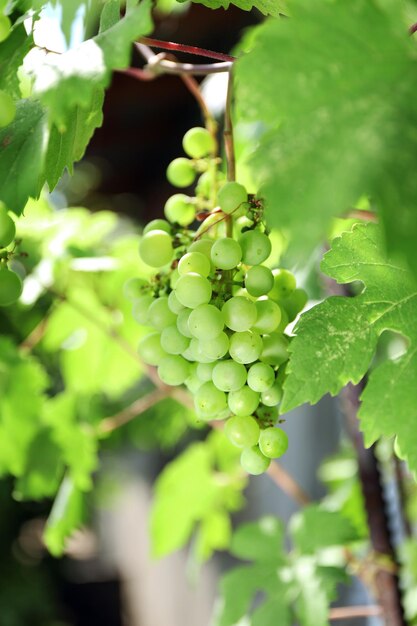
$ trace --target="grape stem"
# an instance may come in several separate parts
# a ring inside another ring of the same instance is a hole
[[[232,60],[207,64],[199,64],[185,63],[169,60],[164,53],[156,54],[147,46],[141,43],[135,43],[135,46],[139,52],[145,59],[147,63],[144,69],[152,75],[166,74],[183,74],[204,75],[223,72],[229,72],[233,64]]]
[[[155,47],[162,49],[181,52],[189,54],[211,58],[215,60],[233,62],[235,57],[225,54],[194,46],[167,41],[164,41],[147,37],[142,37],[139,43],[142,43],[148,46]]]
[[[351,618],[355,618],[377,616],[381,615],[382,611],[380,606],[363,606],[337,607],[329,610],[329,614],[328,617],[331,621]]]

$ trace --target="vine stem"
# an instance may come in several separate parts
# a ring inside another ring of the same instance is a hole
[[[149,47],[142,43],[135,43],[135,46],[139,53],[144,57],[147,62],[145,70],[156,75],[165,73],[170,74],[182,74],[205,75],[222,72],[229,72],[233,64],[232,60],[206,64],[181,63],[176,61],[168,60],[164,53],[154,54]]]
[[[203,48],[167,41],[146,37],[142,37],[139,42],[149,46],[167,50],[180,52],[210,58],[214,60],[231,62],[235,61],[235,57]]]
[[[363,606],[357,605],[359,606],[337,607],[329,610],[329,614],[328,616],[330,621],[352,618],[379,616],[381,615],[381,606]]]

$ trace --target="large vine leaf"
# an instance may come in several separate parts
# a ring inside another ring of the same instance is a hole
[[[292,19],[269,20],[258,28],[252,50],[236,63],[237,95],[241,118],[255,124],[262,120],[261,139],[252,159],[253,172],[267,201],[270,223],[286,230],[290,240],[289,254],[294,263],[306,257],[326,233],[331,217],[348,211],[364,193],[372,196],[383,217],[385,232],[389,246],[405,255],[413,269],[417,271],[415,206],[417,199],[416,155],[417,151],[417,102],[413,95],[413,78],[416,66],[416,50],[402,19],[402,5],[400,0],[385,2],[362,0],[311,3],[307,0],[298,0],[291,5]]]
[[[25,56],[33,44],[32,36],[28,36],[23,24],[13,30],[7,39],[0,44],[0,89],[5,90],[15,97],[20,97],[19,80],[17,76],[17,70],[22,64]]]
[[[280,14],[287,14],[287,3],[283,0],[193,0],[193,2],[202,4],[212,9],[216,9],[221,8],[228,9],[231,4],[234,5],[243,10],[249,11],[254,8],[258,9],[262,14],[267,15],[277,16]]]
[[[37,197],[39,193],[39,187],[44,165],[48,142],[49,132],[45,110],[38,101],[22,100],[17,103],[17,111],[15,119],[10,125],[0,130],[0,198],[9,208],[17,214],[21,213],[29,197]]]
[[[357,225],[349,232],[334,240],[332,248],[325,256],[322,265],[323,271],[340,283],[364,282],[365,288],[357,297],[331,297],[302,316],[296,328],[296,336],[290,346],[291,355],[282,408],[288,410],[304,402],[316,403],[327,391],[334,396],[347,382],[358,383],[367,372],[374,356],[379,336],[387,329],[400,334],[408,340],[407,352],[395,360],[386,359],[372,370],[362,397],[362,403],[359,413],[366,444],[370,445],[379,437],[397,435],[400,447],[413,470],[417,472],[417,445],[414,425],[417,418],[415,391],[417,384],[417,287],[411,274],[399,262],[385,255],[381,230],[377,224]]]
[[[96,36],[62,54],[51,54],[42,50],[34,50],[25,58],[25,69],[33,80],[33,93],[47,106],[50,117],[58,126],[60,130],[66,130],[68,123],[68,118],[76,107],[90,108],[98,89],[104,89],[109,85],[112,70],[126,68],[130,61],[132,42],[150,31],[152,24],[150,14],[151,0],[143,0],[137,7],[129,3],[124,17]]]

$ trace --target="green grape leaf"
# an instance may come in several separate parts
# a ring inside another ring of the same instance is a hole
[[[19,80],[16,73],[18,69],[22,64],[25,56],[33,44],[32,36],[28,36],[23,24],[13,30],[7,39],[0,44],[0,89],[6,91],[16,98],[20,98]]]
[[[35,359],[21,356],[16,347],[10,340],[0,337],[0,476],[9,473],[19,477],[24,473],[31,444],[41,428],[41,417],[42,407],[45,400],[44,392],[48,385],[48,379],[44,370]]]
[[[415,44],[408,35],[402,16],[402,3],[398,0],[389,2],[361,0],[312,3],[308,0],[296,0],[291,5],[292,19],[267,20],[254,34],[253,49],[236,62],[237,101],[242,103],[240,117],[260,129],[262,136],[254,152],[252,162],[253,175],[261,186],[260,193],[266,200],[268,218],[272,226],[281,227],[289,238],[288,259],[295,263],[307,258],[313,249],[325,236],[332,218],[349,210],[364,193],[371,196],[382,216],[386,238],[391,249],[405,255],[412,268],[417,271],[415,206],[417,195],[417,178],[415,174],[415,155],[417,151],[417,102],[413,95],[413,78],[415,71]],[[277,60],[271,72],[271,59]]]
[[[133,41],[150,31],[152,24],[150,14],[151,0],[144,0],[137,6],[128,5],[125,16],[97,36],[62,54],[50,54],[40,50],[34,50],[25,58],[25,70],[33,79],[33,93],[47,106],[51,121],[55,122],[60,130],[66,130],[69,123],[68,118],[76,107],[91,108],[96,92],[108,87],[111,77],[111,72],[116,69],[123,69],[129,65]]]
[[[209,557],[215,548],[224,547],[230,538],[230,530],[224,517],[242,506],[243,500],[240,492],[244,488],[246,481],[241,472],[236,454],[234,469],[227,474],[220,473],[216,468],[213,450],[213,442],[220,437],[225,440],[223,433],[212,433],[204,443],[197,443],[190,446],[164,469],[157,481],[155,491],[155,500],[151,517],[151,534],[153,554],[157,557],[162,557],[184,546],[191,536],[197,524],[201,523],[200,534],[197,538],[197,556],[202,559]]]
[[[283,526],[280,521],[272,517],[266,517],[257,522],[246,524],[240,527],[234,534],[231,549],[232,554],[239,558],[263,562],[272,560],[277,564],[281,562],[283,557],[282,548],[284,540],[284,531]]]
[[[221,8],[228,9],[231,4],[243,10],[248,11],[252,10],[254,8],[258,9],[263,15],[268,15],[277,16],[280,14],[287,14],[287,3],[283,0],[193,0],[193,2],[203,4],[203,5],[212,9],[216,9]]]
[[[55,495],[64,469],[61,456],[61,449],[54,441],[51,435],[52,431],[48,428],[44,428],[37,433],[32,441],[27,452],[26,463],[23,474],[18,479],[15,484],[14,495],[16,499],[39,499]]]
[[[298,596],[295,605],[295,612],[300,626],[328,626],[328,614],[329,600],[325,586],[319,576],[319,571],[313,559],[305,556],[303,557],[298,557],[294,565],[294,576],[296,584],[298,588]]]
[[[65,129],[60,130],[54,124],[51,129],[48,147],[46,155],[44,176],[51,191],[55,187],[66,167],[72,175],[74,162],[79,161],[83,156],[86,148],[96,128],[101,126],[103,120],[102,107],[104,99],[104,90],[98,89],[93,92],[90,106],[83,108],[77,105],[67,116]]]
[[[22,100],[17,103],[17,110],[15,119],[10,125],[0,130],[0,198],[10,210],[19,215],[23,210],[29,196],[37,197],[39,193],[39,186],[46,154],[49,133],[46,112],[38,101]]]
[[[82,492],[76,488],[70,477],[65,477],[61,484],[46,524],[43,538],[48,549],[54,556],[61,556],[65,549],[67,538],[82,524],[84,516],[84,497]]]
[[[358,535],[351,522],[337,511],[329,511],[324,509],[317,505],[311,505],[292,517],[291,524],[291,533],[294,544],[299,551],[303,554],[313,554],[322,548],[340,545],[344,545],[358,539]]]
[[[340,283],[364,282],[365,288],[357,297],[332,297],[304,314],[297,325],[296,336],[290,346],[291,355],[285,387],[282,410],[288,410],[304,402],[316,403],[327,391],[334,395],[348,382],[358,383],[371,365],[379,336],[385,331],[392,331],[405,337],[409,346],[403,355],[395,359],[385,359],[371,371],[368,382],[362,395],[359,415],[366,445],[370,445],[383,435],[389,437],[396,434],[400,448],[413,471],[417,471],[417,449],[413,424],[417,418],[415,402],[415,390],[417,383],[417,319],[416,312],[417,288],[412,275],[398,262],[385,254],[381,229],[376,224],[358,225],[332,242],[332,249],[324,256],[322,270]]]

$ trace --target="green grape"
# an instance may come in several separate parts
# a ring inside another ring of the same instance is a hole
[[[202,196],[206,198],[210,198],[213,185],[213,171],[207,170],[200,176],[197,182],[195,190],[198,196]]]
[[[287,313],[289,322],[293,321],[296,317],[304,308],[308,300],[308,296],[305,290],[300,288],[296,288],[287,298],[280,303]]]
[[[262,265],[255,265],[247,271],[245,278],[245,288],[251,296],[258,297],[267,294],[272,288],[274,284],[274,280],[272,272],[270,269]]]
[[[174,269],[173,269],[170,275],[170,285],[171,289],[175,289],[176,284],[180,276],[177,268],[176,268]]]
[[[288,347],[289,343],[287,338],[281,334],[276,332],[263,336],[263,350],[259,358],[259,360],[271,365],[280,365],[288,360],[289,355],[288,352]]]
[[[156,366],[160,364],[163,358],[167,357],[167,352],[161,347],[161,336],[159,332],[154,332],[147,335],[141,339],[138,345],[138,353],[146,364]]]
[[[187,353],[191,358],[193,360],[202,363],[212,363],[215,359],[206,355],[202,350],[199,340],[196,338],[192,338],[187,352],[182,354],[187,358]]]
[[[13,99],[6,91],[0,90],[0,128],[7,126],[14,120],[16,113],[16,106]]]
[[[224,411],[227,407],[226,394],[215,386],[213,382],[209,381],[202,385],[195,394],[194,398],[195,408],[198,415],[203,418],[209,419]]]
[[[158,375],[162,382],[168,385],[177,386],[183,384],[188,377],[190,372],[190,365],[182,356],[176,355],[167,355],[160,363],[158,367]]]
[[[168,181],[173,185],[177,187],[188,187],[195,181],[196,173],[193,163],[188,159],[180,157],[173,160],[168,166],[166,173]]]
[[[257,317],[256,321],[253,325],[253,329],[262,334],[268,334],[278,329],[282,316],[280,307],[274,302],[268,299],[258,300],[255,304],[257,312]]]
[[[214,138],[208,130],[202,127],[194,127],[187,131],[183,138],[182,144],[185,152],[191,157],[196,159],[207,156],[211,153],[215,152],[216,147],[216,143]]]
[[[243,233],[239,239],[239,241],[242,251],[242,260],[244,264],[251,265],[259,265],[269,257],[272,248],[270,240],[267,235],[257,230],[250,230]]]
[[[191,311],[189,308],[185,308],[179,312],[176,321],[177,327],[181,334],[188,338],[192,338],[192,335],[189,329],[188,325],[188,321]]]
[[[225,324],[228,328],[237,332],[242,332],[250,329],[256,321],[257,313],[255,304],[246,298],[241,296],[236,296],[229,299],[222,307],[222,312],[224,316]]]
[[[228,394],[228,405],[232,413],[240,416],[251,415],[254,413],[258,406],[259,402],[259,393],[254,391],[246,385],[245,385],[239,389]]]
[[[202,304],[206,304],[211,300],[212,290],[210,282],[205,278],[196,273],[189,273],[181,276],[178,280],[175,287],[175,291],[178,301],[185,306],[193,309]]]
[[[257,360],[262,351],[263,347],[262,340],[258,333],[250,331],[244,331],[242,332],[238,332],[233,334],[230,339],[230,343],[229,352],[232,359],[241,364],[248,364]]]
[[[2,42],[7,39],[11,31],[11,23],[10,19],[6,16],[2,14],[0,16],[0,42]]]
[[[281,401],[283,393],[282,387],[279,382],[275,382],[270,388],[265,391],[261,393],[261,402],[265,405],[269,407],[277,406]]]
[[[4,207],[0,207],[0,248],[4,248],[10,244],[13,240],[16,233],[16,229],[15,224],[12,218],[8,214]]]
[[[211,264],[207,256],[200,252],[193,251],[185,254],[180,260],[178,266],[178,271],[180,275],[192,272],[199,274],[202,276],[206,277],[209,275],[211,268]]]
[[[278,418],[278,410],[276,406],[266,406],[261,404],[258,408],[256,413],[259,420],[262,422],[269,424],[275,424]]]
[[[274,284],[272,288],[268,294],[268,296],[274,300],[280,301],[286,298],[295,290],[296,286],[296,280],[294,275],[290,271],[283,269],[273,270],[274,280]]]
[[[175,314],[169,309],[168,302],[168,297],[164,296],[153,301],[149,308],[148,313],[148,317],[150,324],[158,330],[162,330],[168,326],[175,324],[177,318]]]
[[[217,240],[213,245],[211,251],[211,259],[215,267],[224,270],[230,270],[236,267],[240,261],[242,256],[242,252],[239,243],[231,238],[226,237]]]
[[[175,291],[171,291],[168,297],[168,306],[169,308],[173,313],[177,315],[183,310],[184,310],[184,306],[179,302],[176,296]]]
[[[189,225],[194,221],[196,212],[195,207],[190,197],[184,194],[174,194],[166,201],[164,208],[164,213],[169,222],[178,224],[185,227]]]
[[[285,309],[280,307],[281,315],[281,320],[278,326],[275,330],[279,333],[283,333],[288,325],[289,321],[287,311],[286,313]],[[273,331],[269,331],[267,332],[271,332]]]
[[[248,371],[247,378],[247,383],[249,387],[255,391],[260,392],[266,391],[268,389],[274,384],[275,378],[275,373],[272,367],[271,367],[265,363],[258,362],[252,365]]]
[[[241,464],[243,468],[248,474],[255,475],[259,475],[265,472],[268,468],[270,464],[270,459],[265,456],[260,450],[257,445],[256,447],[245,448],[242,452],[240,459]]]
[[[0,269],[0,306],[7,306],[16,302],[20,296],[23,290],[23,284],[19,275],[13,271],[9,270],[6,266]]]
[[[244,186],[234,181],[231,181],[224,184],[219,191],[218,198],[219,205],[222,211],[227,214],[230,214],[236,211],[242,204],[247,202],[248,196],[247,192]]]
[[[149,322],[149,309],[151,305],[154,301],[154,297],[150,295],[146,295],[141,297],[134,301],[133,306],[132,313],[135,320],[140,324],[147,325]]]
[[[176,325],[171,325],[166,327],[162,330],[161,337],[161,345],[164,350],[169,354],[182,354],[187,348],[189,346],[190,340],[180,333]]]
[[[166,232],[162,230],[153,230],[146,233],[142,238],[139,245],[139,254],[143,261],[148,265],[152,267],[159,268],[171,262],[173,257],[173,252],[172,237]]]
[[[251,416],[245,415],[247,416],[232,416],[225,422],[224,432],[226,436],[236,447],[245,448],[252,447],[256,445],[259,439],[260,431],[257,421]]]
[[[197,365],[194,364],[190,365],[190,373],[186,380],[184,382],[185,385],[189,391],[193,394],[195,394],[199,388],[200,388],[202,383],[198,376],[197,375],[196,370],[196,366]]]
[[[143,279],[139,278],[130,278],[124,285],[123,289],[123,293],[125,297],[131,300],[135,300],[145,295],[149,295],[151,288],[149,282]]]
[[[171,226],[168,221],[167,221],[163,219],[153,219],[155,220],[151,220],[144,228],[143,231],[143,235],[144,235],[153,230],[161,230],[171,234]]]
[[[259,447],[264,456],[270,458],[276,458],[282,456],[288,448],[288,436],[282,429],[274,427],[271,427],[261,430],[259,438]]]
[[[220,310],[213,305],[209,304],[202,304],[193,310],[189,317],[188,323],[189,329],[193,336],[202,340],[209,339],[213,339],[221,333],[224,327],[224,323],[223,316]]]
[[[213,382],[217,388],[227,392],[239,389],[245,384],[247,376],[246,368],[241,364],[237,363],[231,359],[228,359],[217,363],[214,368],[212,378],[213,378]]]
[[[211,263],[211,249],[214,243],[213,239],[205,238],[201,238],[192,242],[192,243],[188,248],[188,252],[199,252],[205,255]]]
[[[201,339],[199,342],[201,352],[209,358],[217,360],[223,357],[228,352],[229,348],[229,338],[226,333],[222,332],[214,338],[208,339]]]
[[[213,380],[212,379],[212,374],[215,364],[214,362],[210,363],[198,363],[196,367],[196,373],[201,382],[205,382]]]

